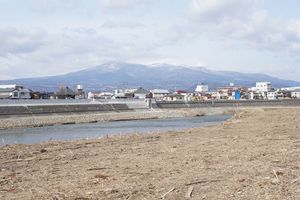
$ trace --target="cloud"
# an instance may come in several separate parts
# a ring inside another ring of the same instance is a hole
[[[26,54],[31,53],[38,50],[40,48],[45,44],[45,36],[47,35],[47,31],[32,29],[30,30],[13,28],[9,27],[0,27],[0,56],[6,56],[9,54]]]
[[[86,6],[88,5],[85,0],[37,0],[32,0],[32,2],[30,5],[32,10],[36,12],[40,13],[44,15],[47,14],[51,14],[51,15],[55,14],[59,12],[66,12],[70,13],[71,12],[79,14],[90,14],[89,10],[90,8]]]
[[[135,6],[139,4],[142,4],[148,1],[149,0],[99,0],[100,5],[102,8],[109,9],[120,9],[127,8],[133,6]]]
[[[16,37],[18,42],[10,42],[0,47],[0,52],[3,57],[0,56],[1,71],[2,77],[9,77],[4,75],[14,71],[14,77],[31,77],[34,73],[34,76],[43,76],[51,74],[59,74],[77,70],[87,67],[98,65],[100,63],[114,61],[129,61],[133,59],[144,57],[156,57],[155,51],[162,43],[155,37],[156,33],[150,33],[142,29],[132,33],[131,29],[126,29],[119,31],[103,28],[70,27],[52,32],[49,30],[47,35],[28,29],[24,30],[14,29],[7,29],[7,32],[0,31],[3,41],[12,41]],[[145,37],[148,33],[150,38],[145,41]]]
[[[221,0],[223,1],[217,0],[191,0],[190,7],[189,5],[190,17],[191,17],[197,20],[199,20],[205,22],[210,22],[219,23],[225,20],[229,20],[238,18],[242,18],[242,19],[247,17],[247,14],[251,13],[256,8],[258,1],[259,0]]]
[[[130,29],[141,28],[145,26],[141,23],[132,21],[126,21],[128,22],[122,21],[114,21],[110,20],[105,22],[104,22],[101,27],[103,28],[112,29]]]
[[[207,34],[210,37],[218,38],[222,41],[235,45],[240,42],[246,44],[248,48],[253,48],[259,50],[265,50],[273,52],[277,52],[298,53],[300,49],[300,20],[285,20],[270,16],[267,11],[262,9],[260,6],[261,0],[225,0],[221,1],[215,0],[191,0],[188,12],[188,17],[190,29],[196,30],[195,36],[199,32]]]

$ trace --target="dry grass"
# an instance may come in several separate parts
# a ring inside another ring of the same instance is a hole
[[[296,200],[300,199],[300,108],[260,109],[253,108],[249,110],[239,110],[235,118],[221,125],[160,134],[134,135],[102,138],[98,140],[87,140],[72,142],[56,142],[34,145],[14,145],[0,148],[0,199],[128,199],[159,199],[165,194],[164,199],[184,199],[188,192],[190,199],[285,199]]]

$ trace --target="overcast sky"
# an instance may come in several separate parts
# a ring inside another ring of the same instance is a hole
[[[0,79],[10,79],[14,78],[44,76],[66,73],[112,61],[118,61],[147,64],[158,63],[180,64],[198,66],[204,66],[210,69],[221,70],[231,70],[243,72],[261,72],[287,79],[300,80],[300,0],[294,0],[133,0],[0,0]]]

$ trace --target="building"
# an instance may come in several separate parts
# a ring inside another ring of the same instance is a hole
[[[292,98],[296,98],[300,99],[300,89],[296,89],[296,90],[291,91],[291,96]]]
[[[276,100],[277,98],[277,94],[275,90],[271,90],[267,92],[267,99],[270,100]]]
[[[163,97],[164,102],[165,101],[185,101],[185,96],[180,94],[169,94]]]
[[[256,82],[256,88],[255,86],[256,91],[261,92],[267,92],[271,90],[272,88],[271,82]]]
[[[281,88],[281,90],[290,91],[298,90],[299,89],[300,91],[300,87],[289,87],[285,88]]]
[[[278,90],[276,91],[277,99],[290,99],[291,97],[291,91],[287,90]]]
[[[120,89],[116,90],[115,89],[115,93],[113,97],[115,99],[123,99],[134,98],[134,97],[133,91],[135,91],[130,89],[122,90],[118,90]]]
[[[36,92],[32,92],[31,95],[32,99],[50,99],[52,97],[53,99],[54,93],[55,92],[47,92],[43,91],[45,92],[41,91],[34,91]]]
[[[75,99],[85,99],[86,97],[85,93],[83,89],[83,86],[81,85],[77,85],[76,89],[75,90]]]
[[[233,92],[232,95],[235,101],[236,100],[240,100],[241,98],[241,92],[238,90],[237,90]]]
[[[24,88],[23,86],[19,86],[15,84],[11,84],[13,85],[0,85],[0,99],[31,99],[31,95],[32,91],[29,89]]]
[[[150,91],[148,90],[146,90],[141,87],[139,87],[139,88],[133,91],[134,97],[135,98],[140,99],[144,99],[149,97],[150,95]]]
[[[163,89],[155,89],[150,91],[153,98],[157,99],[158,100],[162,100],[164,96],[168,95],[169,94],[171,93],[167,90]]]
[[[196,86],[195,92],[200,93],[206,93],[210,90],[209,89],[208,85],[200,84],[201,85],[197,85],[197,88]]]
[[[66,87],[62,85],[63,86],[60,86],[58,91],[55,94],[55,98],[58,99],[75,99],[76,93],[76,92],[71,89],[67,86]]]
[[[92,91],[94,92],[89,92],[88,95],[88,99],[111,99],[113,96],[113,94],[108,92],[102,92]]]
[[[277,99],[277,93],[274,88],[272,88],[271,82],[256,82],[256,87],[249,88],[250,92],[250,99],[255,100],[273,100]]]
[[[254,91],[250,91],[249,94],[250,99],[253,100],[263,100],[264,98],[261,93]]]
[[[233,100],[234,98],[234,91],[238,90],[237,89],[237,87],[230,86],[227,86],[223,87],[219,87],[217,88],[218,96],[217,94],[217,99],[224,100]]]

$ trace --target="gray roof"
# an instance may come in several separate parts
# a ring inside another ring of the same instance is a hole
[[[293,90],[290,92],[300,92],[300,89],[295,89],[297,90]]]
[[[169,94],[164,97],[184,97],[184,95],[178,94]]]
[[[7,99],[11,97],[11,95],[1,95],[0,93],[0,99]]]
[[[60,89],[57,93],[56,91],[56,95],[71,95],[71,96],[75,95],[75,92],[71,89],[68,87],[67,87]]]
[[[151,92],[142,88],[139,88],[132,93],[137,94],[148,94]]]
[[[15,89],[16,88],[0,88],[0,92],[13,92]]]
[[[171,93],[167,90],[163,89],[155,89],[150,91],[153,93],[157,93],[166,94]]]

